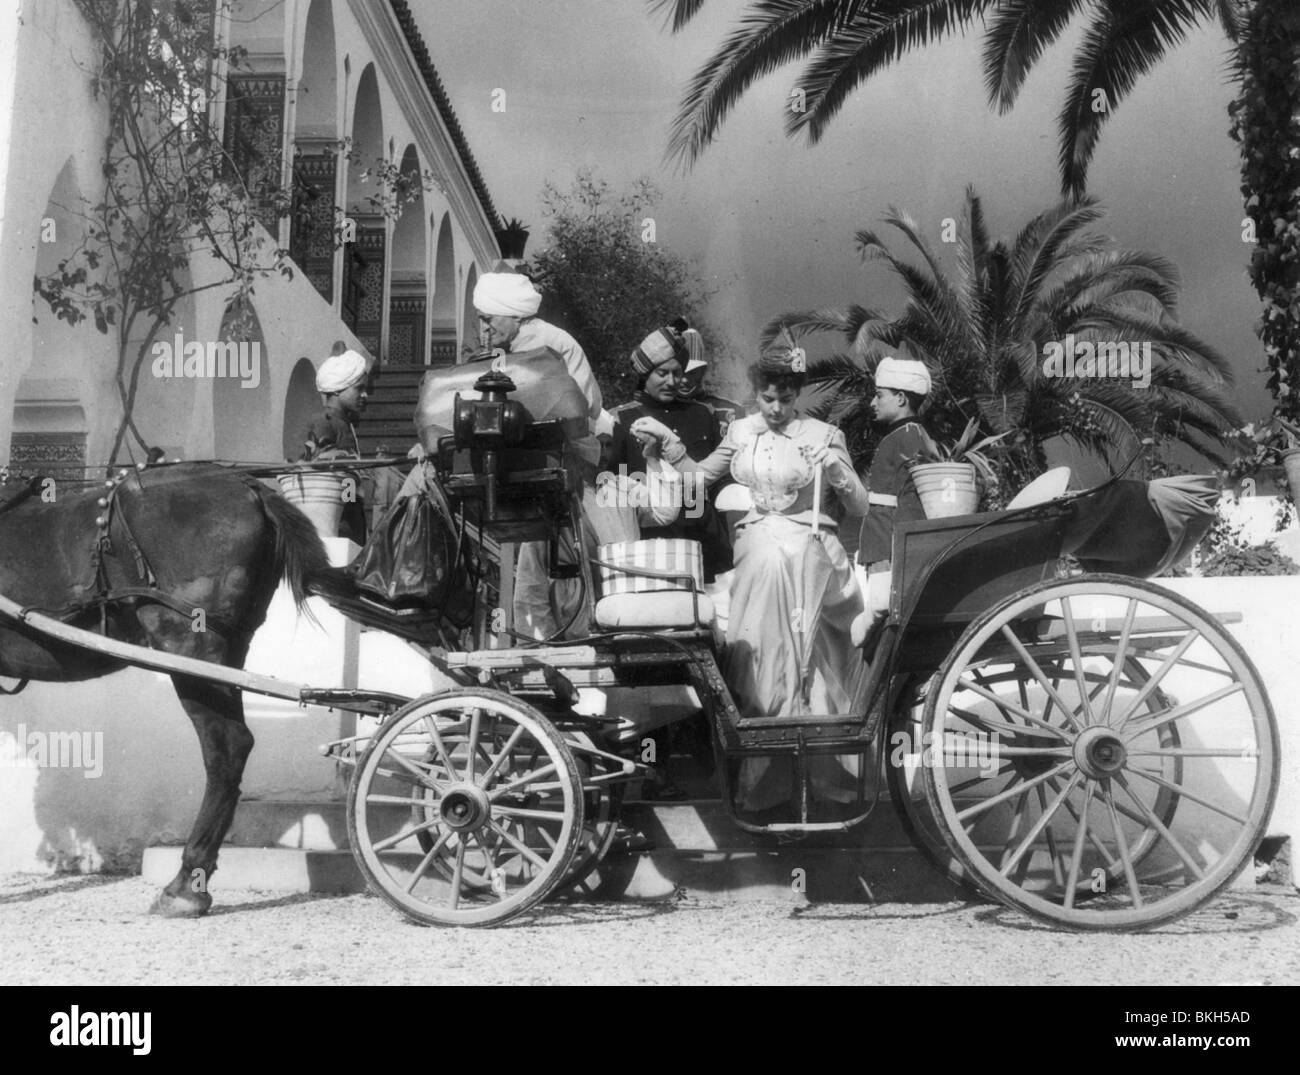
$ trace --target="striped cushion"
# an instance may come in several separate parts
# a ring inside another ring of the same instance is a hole
[[[699,542],[681,539],[654,539],[599,545],[598,559],[615,567],[599,566],[600,589],[602,597],[630,594],[678,590],[703,590],[702,552]],[[631,575],[618,570],[618,565],[663,573],[690,576],[694,587],[683,578],[673,579]]]

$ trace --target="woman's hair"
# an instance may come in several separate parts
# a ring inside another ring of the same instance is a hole
[[[749,381],[756,394],[774,386],[778,391],[790,391],[799,392],[805,383],[806,375],[801,363],[797,369],[789,347],[773,347],[764,352],[758,361],[750,366],[748,371]]]

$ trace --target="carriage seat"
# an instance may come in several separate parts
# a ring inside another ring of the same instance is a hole
[[[597,626],[607,629],[655,630],[660,629],[716,629],[713,600],[703,591],[702,557],[699,542],[675,539],[654,539],[603,544],[599,548],[595,564],[601,594],[594,609]]]
[[[712,600],[706,593],[691,593],[683,589],[619,594],[602,597],[595,606],[596,623],[602,628],[647,630],[664,629],[708,629],[714,627],[715,611]]]

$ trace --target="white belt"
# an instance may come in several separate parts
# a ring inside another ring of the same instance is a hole
[[[868,499],[869,504],[892,507],[897,507],[898,499],[896,495],[892,495],[880,493],[868,492]]]

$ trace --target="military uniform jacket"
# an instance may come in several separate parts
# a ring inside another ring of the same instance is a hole
[[[909,470],[909,465],[925,461],[924,451],[934,446],[923,426],[915,418],[905,418],[892,424],[880,442],[872,459],[868,475],[869,507],[861,528],[858,558],[864,564],[890,560],[892,555],[892,539],[895,526],[899,523],[925,519],[925,515]]]

